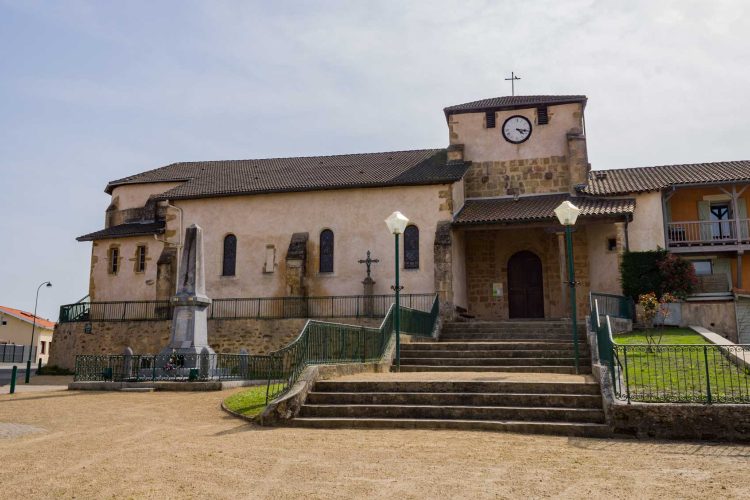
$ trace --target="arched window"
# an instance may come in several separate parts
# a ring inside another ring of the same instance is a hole
[[[223,267],[222,276],[235,276],[236,261],[237,239],[235,235],[229,234],[224,238],[223,261]]]
[[[404,232],[404,265],[405,269],[419,269],[419,230],[417,226],[413,225],[408,225]]]
[[[324,273],[332,273],[334,269],[334,235],[332,231],[327,229],[320,233],[320,253],[319,272]]]

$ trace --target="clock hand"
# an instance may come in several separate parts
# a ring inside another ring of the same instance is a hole
[[[521,129],[517,128],[516,130],[523,134],[524,134],[528,132],[528,129]]]

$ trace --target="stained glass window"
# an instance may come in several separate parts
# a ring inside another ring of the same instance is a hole
[[[419,231],[417,226],[409,225],[404,232],[404,265],[405,269],[419,269]]]
[[[320,256],[319,273],[334,272],[334,235],[332,231],[327,229],[321,232],[320,237]]]
[[[237,237],[231,234],[225,237],[224,241],[223,264],[223,270],[222,274],[225,276],[235,276],[237,241]]]

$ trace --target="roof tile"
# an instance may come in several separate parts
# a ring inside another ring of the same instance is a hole
[[[588,217],[632,214],[635,208],[635,200],[631,198],[627,199],[602,199],[583,197],[572,197],[564,195],[525,197],[521,197],[517,201],[511,198],[476,200],[467,200],[464,206],[454,219],[453,223],[457,225],[502,222],[517,222],[533,220],[556,220],[554,209],[558,207],[563,201],[568,200],[582,210],[580,217]]]
[[[588,98],[584,95],[533,95],[529,96],[507,96],[491,98],[451,106],[444,108],[444,112],[448,114],[470,110],[480,110],[490,108],[496,108],[540,105],[549,104],[558,104],[572,102],[585,102]]]
[[[435,184],[455,182],[461,178],[468,167],[468,162],[448,162],[446,149],[408,151],[313,157],[282,158],[251,160],[190,162],[176,163],[154,170],[110,182],[105,191],[109,193],[117,186],[126,184],[182,180],[186,182],[159,195],[157,199],[178,199],[265,193],[401,185]]]
[[[647,192],[663,189],[673,185],[741,181],[750,181],[750,161],[729,161],[723,162],[688,164],[591,171],[587,185],[578,191],[584,194],[597,196]]]
[[[165,221],[152,221],[128,223],[114,226],[78,237],[76,241],[92,241],[100,239],[116,238],[149,235],[160,234],[164,232],[165,225]]]

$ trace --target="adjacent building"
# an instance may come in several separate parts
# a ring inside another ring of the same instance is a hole
[[[37,354],[34,360],[36,363],[40,358],[43,364],[47,364],[49,353],[50,345],[52,341],[55,323],[46,319],[36,316],[28,312],[4,306],[0,306],[0,345],[5,344],[13,344],[21,346],[30,344],[32,335],[32,328],[34,331],[34,344]]]

